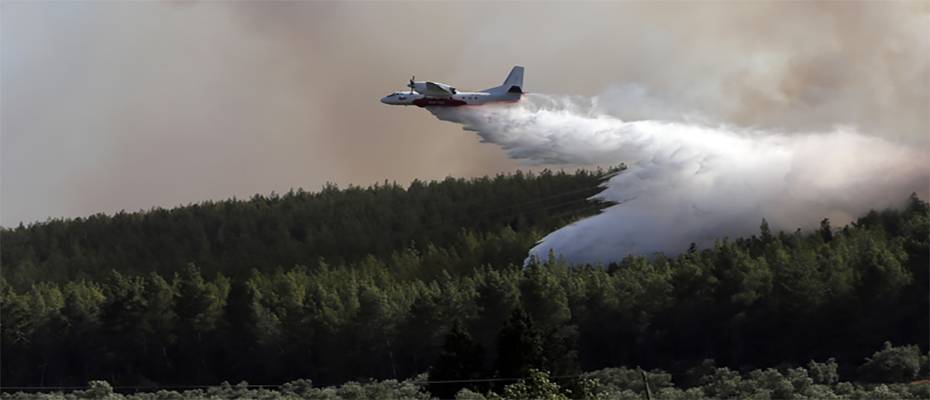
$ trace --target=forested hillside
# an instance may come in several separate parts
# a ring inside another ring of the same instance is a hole
[[[437,249],[465,252],[478,237],[518,234],[510,240],[519,242],[516,252],[472,260],[478,265],[485,263],[506,264],[524,259],[525,247],[547,232],[577,218],[592,214],[604,205],[585,200],[600,190],[598,184],[610,174],[626,167],[622,166],[605,171],[521,173],[467,180],[451,178],[428,182],[415,181],[405,188],[393,183],[341,189],[329,184],[319,192],[292,191],[282,195],[256,196],[247,201],[233,200],[203,203],[175,208],[57,220],[0,230],[0,256],[4,263],[3,277],[17,288],[38,281],[62,281],[83,278],[95,279],[112,270],[130,274],[158,273],[169,277],[190,262],[209,275],[219,272],[231,277],[247,274],[250,269],[266,270],[277,266],[316,265],[323,259],[330,264],[355,263],[369,256],[382,259],[410,248],[422,253]]]
[[[815,232],[771,232],[762,220],[757,236],[719,241],[714,247],[674,256],[628,257],[608,266],[569,265],[557,258],[521,265],[528,249],[548,229],[597,210],[601,205],[583,201],[596,190],[602,173],[516,175],[485,179],[416,183],[405,189],[395,185],[283,195],[89,219],[47,222],[3,231],[2,334],[4,386],[81,384],[96,378],[120,385],[216,384],[223,381],[277,384],[303,378],[324,386],[368,378],[404,380],[428,371],[430,381],[477,380],[481,382],[428,385],[434,395],[449,398],[464,386],[476,391],[503,390],[503,385],[483,379],[527,377],[531,369],[545,370],[558,378],[609,367],[636,366],[665,369],[681,383],[708,358],[733,370],[761,369],[835,358],[837,372],[849,379],[892,382],[912,380],[918,372],[857,367],[885,341],[927,354],[930,206],[913,196],[904,209],[871,212],[849,226],[833,228],[826,219]]]

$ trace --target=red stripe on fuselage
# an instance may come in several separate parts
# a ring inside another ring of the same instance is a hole
[[[432,107],[436,106],[445,107],[452,107],[473,105],[477,106],[496,103],[513,103],[518,102],[522,99],[519,97],[508,99],[499,99],[484,101],[474,104],[470,104],[465,101],[451,98],[422,98],[415,100],[413,100],[411,104],[421,107]]]
[[[416,100],[411,103],[419,107],[436,106],[460,106],[467,105],[466,101],[448,98],[421,98]]]

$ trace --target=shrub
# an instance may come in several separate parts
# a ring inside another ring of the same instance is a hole
[[[859,372],[865,380],[873,382],[893,383],[896,382],[909,382],[917,377],[921,369],[921,355],[918,346],[913,345],[907,346],[893,347],[889,341],[884,343],[883,349],[876,352],[871,357],[867,358],[865,363],[859,368]]]
[[[88,389],[77,394],[79,397],[87,399],[106,399],[113,395],[113,388],[108,382],[100,380],[95,380],[88,382]]]
[[[393,379],[388,380],[372,382],[364,385],[367,398],[374,399],[407,399],[411,400],[418,399],[429,400],[429,394],[424,391],[420,391],[421,387],[409,381],[400,382]]]
[[[742,379],[739,373],[724,367],[715,369],[713,374],[706,376],[702,379],[703,389],[707,396],[715,398],[733,398],[740,397],[740,388]]]
[[[550,380],[549,373],[535,369],[531,369],[526,378],[519,381],[504,388],[504,398],[511,400],[566,400],[569,398],[561,393],[561,389],[558,384]]]
[[[350,381],[337,388],[336,391],[338,398],[349,400],[363,400],[367,399],[366,389],[359,383],[354,381]]]
[[[815,384],[832,385],[839,381],[838,366],[835,359],[831,357],[824,363],[819,363],[812,360],[808,363],[807,367],[808,373]]]
[[[839,395],[847,396],[854,392],[856,389],[852,383],[848,382],[839,382],[834,388],[834,392]]]
[[[809,377],[807,369],[800,368],[791,368],[786,371],[785,376],[792,386],[795,394],[808,395],[813,384],[813,380]]]
[[[745,392],[765,392],[770,394],[772,398],[781,399],[788,399],[792,398],[794,391],[794,387],[790,381],[778,371],[772,368],[763,370],[755,370],[750,373],[750,381],[746,382],[748,384],[743,386]]]
[[[154,398],[158,400],[184,400],[185,396],[180,393],[176,391],[162,390],[158,390],[155,394]]]
[[[685,388],[697,387],[703,385],[705,376],[709,376],[713,374],[717,368],[714,359],[704,359],[702,362],[688,369],[685,374],[682,384]]]
[[[921,399],[930,399],[930,383],[923,383],[919,384],[914,384],[908,385],[908,390],[914,398]]]
[[[624,390],[630,390],[637,393],[644,393],[644,388],[642,374],[639,370],[627,368],[607,368],[583,374],[584,378],[596,381],[595,386],[596,390],[614,392],[620,393]],[[652,392],[660,389],[673,386],[672,379],[670,374],[660,370],[645,372]]]
[[[487,400],[487,398],[483,395],[481,393],[475,392],[467,388],[463,388],[455,395],[455,400]]]
[[[282,392],[288,393],[303,397],[309,397],[313,391],[313,387],[312,380],[308,379],[299,379],[284,384],[281,387]]]

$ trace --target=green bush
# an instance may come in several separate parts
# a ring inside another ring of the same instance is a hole
[[[882,349],[874,353],[871,357],[867,358],[865,363],[859,369],[860,373],[864,379],[870,382],[894,383],[897,382],[909,382],[915,379],[918,375],[921,369],[921,358],[920,349],[916,345],[893,347],[891,343],[886,341]]]
[[[838,366],[834,358],[830,358],[824,363],[819,363],[812,360],[808,363],[807,368],[808,372],[814,383],[818,384],[831,385],[839,381]]]
[[[808,395],[813,384],[813,380],[808,374],[808,370],[798,367],[800,368],[791,368],[786,371],[785,376],[792,386],[795,393],[803,395]]]
[[[308,397],[313,391],[312,380],[308,379],[299,379],[284,384],[281,388],[282,392],[289,393],[302,397]]]
[[[642,374],[638,369],[622,368],[607,368],[583,374],[582,376],[587,379],[593,379],[598,390],[618,393],[625,390],[629,390],[640,394],[644,392],[644,388]],[[656,391],[662,388],[673,386],[671,374],[658,370],[653,370],[646,373],[651,391]]]
[[[772,398],[785,399],[791,398],[796,389],[789,380],[777,370],[773,369],[766,369],[764,370],[755,370],[750,373],[750,380],[746,382],[742,387],[744,392],[752,393],[755,392],[763,392],[771,395]]]
[[[908,390],[914,398],[919,399],[930,399],[930,383],[924,383],[920,384],[914,384],[908,385]]]
[[[741,390],[740,390],[742,379],[739,373],[724,367],[715,369],[711,375],[705,376],[702,380],[703,391],[708,396],[714,398],[732,398],[739,397]]]
[[[856,382],[815,383],[805,368],[792,368],[780,370],[770,368],[751,371],[744,375],[726,368],[717,368],[705,375],[696,377],[704,383],[699,386],[686,389],[669,385],[652,389],[654,400],[726,400],[730,399],[751,400],[920,400],[930,399],[930,384],[920,383],[869,384]],[[225,383],[209,388],[178,392],[162,390],[148,393],[118,394],[106,381],[89,382],[88,389],[65,393],[0,393],[0,400],[75,400],[79,399],[136,400],[222,400],[231,399],[280,400],[363,400],[400,399],[429,400],[429,394],[413,381],[388,380],[365,382],[350,382],[334,387],[314,388],[309,380],[296,380],[283,385],[277,390],[249,387],[244,382],[236,385]],[[469,389],[462,389],[455,396],[455,400],[565,400],[572,399],[595,400],[644,400],[644,392],[619,386],[632,386],[633,368],[612,368],[583,374],[611,378],[615,383],[605,385],[592,378],[583,378],[569,390],[557,383],[547,372],[533,369],[526,378],[505,387],[499,392],[480,393]],[[649,376],[666,376],[663,371],[653,370]]]
[[[113,394],[113,388],[108,382],[100,380],[96,380],[88,382],[88,389],[82,392],[78,393],[79,397],[87,399],[93,399],[97,400],[110,398]]]
[[[568,398],[562,391],[559,385],[551,380],[547,372],[535,369],[531,369],[526,378],[519,381],[504,388],[504,398],[511,400],[568,400]]]
[[[481,393],[475,392],[467,388],[463,388],[455,395],[455,400],[487,400],[487,398],[483,395]]]

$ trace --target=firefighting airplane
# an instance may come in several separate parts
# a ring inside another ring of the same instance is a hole
[[[424,81],[414,81],[413,76],[407,85],[411,91],[395,92],[382,98],[380,102],[391,105],[414,105],[422,107],[478,105],[494,102],[515,102],[520,100],[522,93],[524,67],[515,65],[502,85],[477,92],[467,92],[459,91],[455,88],[443,83]]]

